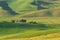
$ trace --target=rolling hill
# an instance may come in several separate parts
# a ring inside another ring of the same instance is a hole
[[[52,16],[52,15],[54,16],[54,15],[59,16],[59,12],[58,12],[59,9],[58,8],[60,8],[60,0],[41,0],[42,1],[42,5],[41,5],[43,8],[47,8],[47,10],[43,9],[39,11],[37,10],[37,5],[31,3],[34,3],[34,0],[29,0],[29,1],[28,0],[0,0],[0,1],[7,1],[8,4],[9,4],[9,6],[11,9],[14,10],[14,11],[23,15],[25,17],[25,15],[27,16],[33,17],[34,16],[34,17],[37,17],[38,16],[38,17],[43,17],[43,16]],[[49,12],[51,13],[52,12],[52,15],[51,14],[48,14]],[[51,10],[54,10],[54,12],[52,12]],[[32,14],[32,10],[34,13]],[[25,12],[22,14],[21,12]],[[55,11],[58,11],[55,13]],[[50,5],[49,3],[51,3]],[[54,10],[56,8],[56,10]],[[35,12],[37,10],[37,12]],[[24,13],[25,15],[23,15]],[[45,10],[45,11],[44,10]],[[55,14],[54,14],[55,13]],[[58,13],[58,14],[57,13]],[[57,15],[56,14],[57,14]],[[31,16],[30,16],[31,15]]]
[[[34,0],[28,0],[30,1],[26,0],[4,0],[2,1],[7,1],[9,5],[14,11],[23,15],[23,17],[59,17],[60,15],[60,11],[59,13],[60,7],[60,0],[40,0],[43,2],[41,3],[45,3],[41,5],[43,8],[47,8],[48,9],[43,9],[39,11],[37,9],[37,5],[31,4],[34,3]],[[52,4],[49,4],[50,3]],[[36,10],[37,10],[37,11],[36,12]],[[21,13],[22,12],[24,13]],[[21,16],[21,15],[20,14],[20,16]]]
[[[39,10],[35,11],[27,12],[26,13],[21,15],[20,17],[25,18],[33,18],[31,17],[35,18],[34,17],[40,18],[38,17],[60,17],[60,6],[59,8],[55,8],[49,9]]]
[[[27,10],[37,10],[37,6],[30,3],[34,2],[34,0],[4,0],[2,1],[7,1],[9,5],[12,9],[16,11]],[[60,7],[60,0],[40,0],[44,2],[54,3],[50,5],[46,5],[47,3],[43,5],[40,6],[51,8],[58,7]],[[0,0],[0,1],[1,1],[2,0]]]
[[[0,1],[0,16],[4,17],[3,16],[15,15],[17,14],[9,7],[7,2],[5,1]]]
[[[5,3],[3,3],[4,5],[1,6],[1,3],[0,6],[0,39],[5,40],[6,39],[7,40],[11,40],[9,39],[13,40],[17,39],[15,40],[22,40],[20,39],[21,37],[22,39],[23,40],[25,40],[26,37],[28,40],[32,39],[33,40],[37,39],[38,40],[40,40],[43,36],[45,40],[46,37],[47,39],[48,40],[52,40],[56,38],[57,39],[59,39],[60,37],[60,35],[57,35],[60,34],[60,21],[59,23],[60,19],[60,0],[41,0],[42,5],[41,3],[41,5],[43,9],[37,10],[37,6],[38,8],[37,4],[34,3],[34,0],[0,0],[0,2],[3,1],[7,1],[7,5],[8,4],[6,7]],[[25,23],[21,23],[20,20],[22,19],[26,19],[27,22]],[[15,14],[16,11],[18,14],[19,15],[14,16],[10,16]],[[36,24],[30,23],[31,22],[36,22]],[[48,37],[53,37],[51,39]],[[57,33],[56,35],[53,33]],[[14,23],[12,22],[15,21]],[[5,4],[5,7],[4,6]],[[6,16],[8,17],[5,17]]]
[[[19,39],[21,38],[15,39],[5,39],[8,40],[60,40],[60,33],[53,33],[55,34],[51,34],[40,36],[29,38],[23,38]]]

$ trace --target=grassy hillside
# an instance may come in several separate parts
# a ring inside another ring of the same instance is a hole
[[[39,16],[40,18],[41,16],[47,16],[51,14],[46,14],[46,12],[44,12],[49,10],[46,10],[44,11],[44,8],[43,11],[40,12],[40,11],[39,12],[37,11],[37,12],[35,12],[37,10],[37,5],[30,4],[34,2],[33,0],[30,0],[28,1],[28,0],[0,0],[0,1],[7,1],[9,5],[12,8],[12,10],[14,10],[15,12],[20,13],[19,16],[20,14],[25,14],[28,17],[30,14],[32,14],[32,16],[36,17]],[[57,14],[57,16],[59,16],[59,11],[58,11],[59,9],[58,8],[60,8],[60,1],[59,0],[53,1],[53,0],[42,0],[43,2],[53,3],[49,5],[44,4],[44,5],[41,5],[42,7],[47,7],[49,9],[50,12],[53,12],[51,10],[54,10],[54,13],[52,13],[52,15],[54,15],[55,16]],[[34,10],[34,12],[35,14],[30,13]],[[55,11],[58,11],[58,12],[55,14]],[[54,10],[56,8],[57,10]],[[24,13],[21,13],[21,12],[24,12]],[[36,16],[36,13],[38,13]],[[54,8],[54,9],[51,9]],[[40,15],[37,15],[40,14]],[[58,14],[57,14],[58,13]]]
[[[20,40],[20,38],[22,38],[22,40],[25,40],[26,37],[28,40],[33,39],[34,40],[36,39],[36,36],[38,40],[40,40],[39,38],[41,37],[45,37],[46,38],[47,37],[47,40],[50,40],[51,37],[53,37],[53,39],[55,39],[55,37],[59,39],[60,38],[60,35],[57,35],[60,34],[60,11],[59,10],[60,10],[60,0],[55,1],[53,0],[53,1],[50,1],[50,0],[42,0],[42,1],[54,3],[48,6],[48,5],[42,5],[43,7],[47,7],[48,9],[37,10],[37,6],[36,5],[33,5],[31,4],[33,2],[33,0],[3,0],[3,1],[7,1],[10,7],[12,8],[15,12],[20,13],[22,14],[16,15],[16,16],[10,16],[10,15],[7,10],[5,10],[0,8],[0,15],[1,17],[0,17],[0,40],[10,40],[11,39],[11,40],[15,40],[15,39]],[[21,19],[26,19],[27,21],[26,23],[22,23],[20,22]],[[14,23],[12,22],[12,20],[15,20],[16,22]],[[36,22],[36,24],[30,23],[30,22]],[[55,36],[54,33],[58,33]],[[52,34],[52,35],[49,35],[49,34]],[[4,17],[7,16],[7,17]],[[1,0],[0,0],[1,1]],[[48,37],[47,36],[48,36]],[[50,38],[49,37],[50,37]]]
[[[35,17],[60,17],[60,10],[59,12],[60,8],[52,8],[54,9],[49,9],[37,11],[33,11],[29,13],[25,13],[27,14],[20,16],[26,18],[30,17],[28,18]]]
[[[15,0],[12,2],[8,2],[12,9],[17,11],[24,10],[36,10],[36,6],[35,6],[30,3],[34,0],[28,0],[30,1],[26,0],[16,0],[15,2]]]
[[[20,38],[16,39],[9,39],[12,40],[60,40],[60,33],[56,33],[54,34],[50,34],[42,36],[39,36],[30,38],[26,38],[18,39]],[[9,40],[8,38],[7,40]]]
[[[10,14],[5,10],[0,7],[0,17],[7,16]]]
[[[55,33],[51,34],[40,36],[28,38],[21,38],[15,39],[17,38],[13,39],[5,39],[8,40],[60,40],[60,33]]]
[[[3,22],[2,24],[3,24],[2,26],[1,23],[0,24],[1,27],[0,27],[0,30],[1,32],[0,32],[0,39],[3,39],[6,40],[9,39],[10,40],[10,39],[18,39],[19,38],[19,39],[22,38],[23,40],[24,38],[32,38],[33,37],[33,38],[38,36],[42,36],[42,35],[47,36],[49,34],[59,33],[60,34],[60,25],[59,24],[47,24],[45,25],[43,24],[41,25],[41,24],[35,24],[35,25],[34,24],[15,24],[15,23],[5,23]],[[52,35],[48,37],[60,37],[58,35],[57,36],[53,36]],[[3,25],[5,25],[3,26]],[[48,25],[48,26],[47,26]],[[9,26],[9,27],[8,26]],[[2,30],[3,29],[3,30]],[[38,38],[39,38],[39,37]]]
[[[10,7],[11,7],[13,10],[16,11],[17,13],[20,13],[19,15],[22,14],[23,17],[50,17],[53,16],[53,17],[59,17],[60,16],[60,11],[59,10],[60,10],[60,0],[55,0],[54,2],[53,0],[42,0],[44,2],[52,3],[53,4],[47,5],[45,4],[45,5],[42,5],[42,7],[47,7],[48,9],[45,10],[45,9],[39,11],[37,10],[37,6],[36,5],[31,4],[32,2],[34,2],[33,0],[30,0],[28,1],[28,0],[18,0],[16,1],[16,0],[14,0],[12,1],[12,0],[9,1],[9,0],[8,0],[8,3]],[[22,11],[23,13],[21,13]],[[34,10],[34,11],[33,11]],[[36,11],[37,10],[37,11]]]
[[[12,12],[14,11],[10,10],[6,10],[1,7],[0,8],[0,15],[1,19],[3,17],[11,17],[15,15],[17,14]]]
[[[7,1],[12,9],[16,11],[27,10],[37,10],[37,6],[35,5],[30,4],[35,1],[31,0],[27,1],[29,0],[4,0]],[[59,3],[60,5],[60,0],[55,1],[47,0],[43,0],[41,1],[45,2],[43,1],[52,3],[54,4],[47,6],[49,5],[41,5],[43,6],[50,7],[48,8],[60,7]]]

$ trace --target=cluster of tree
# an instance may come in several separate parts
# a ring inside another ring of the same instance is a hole
[[[26,23],[26,21],[27,20],[23,19],[19,21],[13,20],[12,19],[12,23],[21,22]]]
[[[16,23],[18,22],[21,23],[19,22],[26,23],[27,23],[27,20],[23,19],[19,21],[13,20],[12,19],[12,23]],[[31,22],[28,23],[32,24],[37,24],[37,22],[36,22],[31,21]]]

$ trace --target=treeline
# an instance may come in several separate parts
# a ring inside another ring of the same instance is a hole
[[[27,23],[27,20],[23,19],[19,20],[21,21],[15,20],[11,20],[12,23]],[[32,21],[28,23],[32,24],[36,24],[38,23],[34,21]]]

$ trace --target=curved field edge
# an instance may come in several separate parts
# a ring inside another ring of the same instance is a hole
[[[21,38],[29,38],[39,36],[45,35],[45,36],[49,34],[58,33],[60,33],[60,29],[52,29],[48,30],[41,31],[33,30],[27,31],[23,33],[10,34],[11,35],[0,36],[0,39],[8,39]]]
[[[39,36],[28,38],[17,38],[13,39],[15,38],[9,39],[2,39],[5,40],[60,40],[60,33],[54,33],[50,34]]]

